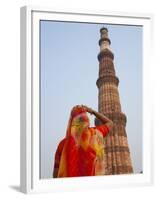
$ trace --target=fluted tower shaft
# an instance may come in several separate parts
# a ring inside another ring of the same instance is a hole
[[[132,173],[133,169],[130,154],[125,126],[126,126],[126,114],[122,113],[119,94],[118,88],[119,80],[116,74],[114,65],[113,61],[114,59],[114,55],[112,51],[110,46],[111,42],[108,36],[108,32],[107,28],[100,28],[100,38],[99,43],[100,47],[100,51],[98,55],[99,65],[99,75],[98,79],[96,83],[98,87],[99,92],[98,97],[98,110],[112,120],[114,124],[113,128],[105,139],[105,149],[106,171],[105,169],[107,175],[114,174],[123,174]],[[96,125],[101,122],[96,120]]]

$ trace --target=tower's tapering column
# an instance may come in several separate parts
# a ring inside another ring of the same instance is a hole
[[[104,114],[112,120],[114,124],[113,128],[105,139],[105,148],[106,174],[121,174],[132,173],[133,171],[128,144],[126,130],[125,131],[126,121],[126,117],[124,113],[122,113],[118,89],[119,80],[116,75],[113,61],[114,55],[110,47],[111,42],[108,36],[108,32],[107,28],[102,27],[100,31],[101,36],[99,42],[100,47],[100,51],[98,55],[99,65],[99,77],[96,84],[97,84],[99,90],[98,99],[98,111]],[[96,120],[96,125],[100,122]]]

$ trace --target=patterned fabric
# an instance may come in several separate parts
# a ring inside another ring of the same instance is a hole
[[[104,138],[109,131],[108,127],[106,125],[102,125],[95,127],[89,127],[89,119],[86,112],[83,108],[76,108],[72,110],[67,129],[66,136],[59,144],[55,156],[55,162],[54,166],[53,177],[71,177],[84,176],[105,175],[104,147]]]

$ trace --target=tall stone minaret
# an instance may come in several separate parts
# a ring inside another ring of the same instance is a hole
[[[114,124],[113,128],[105,139],[105,157],[106,165],[105,174],[109,175],[114,174],[122,174],[133,173],[133,169],[128,145],[127,136],[125,128],[126,124],[126,115],[121,111],[121,107],[118,89],[119,80],[116,75],[113,61],[114,55],[110,47],[111,42],[108,36],[108,29],[104,27],[100,29],[101,38],[99,39],[100,51],[98,55],[99,65],[99,77],[96,83],[99,89],[98,100],[99,101],[98,110],[112,120]],[[96,125],[101,122],[95,120]]]

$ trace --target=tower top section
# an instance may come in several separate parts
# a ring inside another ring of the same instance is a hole
[[[104,32],[108,32],[108,29],[106,27],[102,27],[100,30],[100,33]]]
[[[98,55],[98,60],[100,61],[103,57],[107,57],[107,56],[111,58],[112,59],[114,59],[114,54],[113,54],[110,46],[111,42],[108,35],[108,29],[106,27],[102,27],[100,30],[100,37],[99,41],[100,51]]]
[[[100,37],[99,44],[101,47],[101,43],[105,41],[107,41],[109,44],[110,46],[111,42],[108,36],[108,29],[106,27],[102,27],[100,30]]]
[[[108,32],[108,29],[107,28],[103,26],[100,30],[100,34],[103,30],[104,33],[104,31]]]

